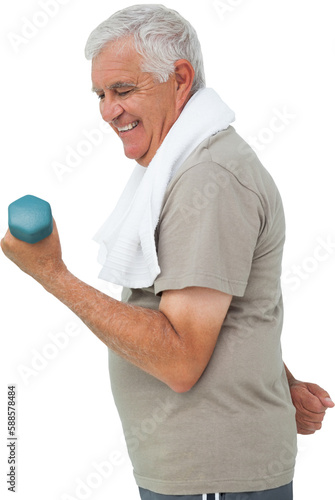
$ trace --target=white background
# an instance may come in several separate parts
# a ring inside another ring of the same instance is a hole
[[[334,55],[333,2],[305,0],[222,0],[220,12],[213,1],[167,0],[166,5],[176,9],[194,24],[202,43],[208,87],[213,87],[236,113],[235,129],[247,140],[257,142],[256,152],[277,183],[284,201],[287,223],[287,237],[283,267],[283,286],[286,308],[283,342],[284,359],[297,378],[318,383],[335,396],[333,348],[334,320],[335,227],[333,129],[335,79],[333,67]],[[81,279],[117,298],[119,291],[98,279],[97,249],[92,237],[112,209],[135,164],[125,158],[117,137],[104,132],[99,145],[84,146],[85,134],[101,126],[97,99],[90,91],[90,63],[84,59],[83,51],[88,34],[113,12],[134,3],[126,0],[58,1],[58,10],[45,15],[43,0],[1,2],[1,135],[0,236],[7,230],[7,204],[28,193],[47,199],[51,204],[61,237],[64,259],[69,269]],[[106,348],[76,317],[0,254],[1,327],[0,458],[0,498],[13,498],[6,488],[7,458],[7,383],[17,385],[18,475],[16,499],[21,500],[71,500],[85,497],[93,500],[138,499],[137,490],[123,442],[121,427],[110,392]],[[333,484],[335,430],[335,410],[329,410],[322,430],[313,436],[300,437],[295,481],[295,500],[335,499]],[[55,163],[66,165],[66,154],[79,148],[77,166],[62,174],[56,174]],[[110,463],[109,477],[98,476],[94,464]],[[279,130],[270,132],[278,112],[287,115]],[[87,481],[92,485],[90,489],[78,496],[75,489]],[[55,338],[62,339],[62,347],[55,346]]]

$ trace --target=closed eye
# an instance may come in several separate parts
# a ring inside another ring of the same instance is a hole
[[[129,94],[134,91],[134,88],[130,88],[132,89],[126,91],[120,92],[118,92],[115,88],[114,90],[115,94],[119,97],[125,97]],[[105,97],[105,93],[103,92],[99,93],[97,92],[99,91],[95,90],[97,96],[99,100],[103,100]],[[113,89],[108,89],[111,90]]]
[[[133,89],[123,92],[117,92],[117,95],[123,97],[127,95],[134,90]]]

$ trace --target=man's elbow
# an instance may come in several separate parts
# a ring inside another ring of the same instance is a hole
[[[199,370],[194,370],[190,369],[185,373],[179,374],[179,376],[175,376],[177,372],[175,372],[173,377],[169,380],[167,385],[176,393],[185,393],[190,391],[197,383],[201,377],[202,371],[199,374]]]
[[[196,382],[194,383],[180,382],[180,381],[172,384],[168,384],[170,388],[171,389],[176,393],[185,393],[190,391],[194,386]]]

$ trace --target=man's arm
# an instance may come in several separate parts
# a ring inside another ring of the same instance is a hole
[[[296,380],[286,365],[284,365],[290,389],[293,404],[296,408],[296,415],[297,429],[298,433],[306,435],[315,433],[316,431],[321,429],[326,410],[335,406],[327,391],[326,391],[316,384],[308,383]]]
[[[88,327],[92,332],[112,350],[127,360],[165,383],[176,392],[186,392],[197,382],[207,365],[214,350],[221,327],[233,297],[222,292],[206,288],[192,287],[181,290],[163,292],[159,311],[124,304],[108,296],[84,283],[70,273],[62,260],[60,243],[55,222],[54,231],[49,237],[33,245],[17,240],[8,231],[1,243],[4,253],[25,272],[31,276],[47,290],[73,311]]]

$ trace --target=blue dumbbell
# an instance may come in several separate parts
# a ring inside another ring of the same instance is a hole
[[[8,224],[11,234],[18,239],[25,242],[33,244],[45,238],[51,234],[53,230],[53,222],[51,208],[49,203],[41,199],[31,195],[27,195],[10,204],[8,208]]]

